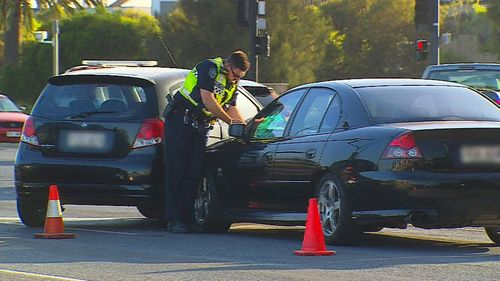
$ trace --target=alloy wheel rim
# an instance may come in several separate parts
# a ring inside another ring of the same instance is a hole
[[[318,200],[318,204],[320,215],[322,227],[323,231],[325,235],[330,236],[336,231],[340,217],[341,205],[340,196],[337,185],[331,180],[326,180],[321,186],[319,190]]]
[[[207,178],[203,177],[201,182],[199,186],[197,197],[195,198],[194,207],[194,212],[195,218],[198,223],[204,223],[208,214],[209,208],[210,195],[209,190],[209,183]]]

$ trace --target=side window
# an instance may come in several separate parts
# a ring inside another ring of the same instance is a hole
[[[290,132],[290,136],[299,136],[317,133],[327,110],[331,102],[335,96],[335,92],[329,89],[321,88],[312,88],[307,94],[294,119]]]
[[[289,120],[293,112],[301,98],[303,96],[307,89],[300,89],[281,96],[279,99],[274,101],[270,106],[266,107],[266,112],[262,115],[257,117],[254,121],[256,125],[252,135],[255,138],[260,139],[282,137]]]
[[[244,118],[246,120],[248,120],[254,117],[257,113],[259,109],[257,107],[244,93],[240,92],[239,91],[237,98],[237,107],[241,114]]]
[[[340,103],[338,95],[335,95],[329,106],[327,111],[323,119],[320,127],[320,131],[321,133],[328,132],[332,132],[336,127],[340,118]]]

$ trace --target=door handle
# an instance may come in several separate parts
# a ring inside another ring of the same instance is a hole
[[[306,150],[305,155],[307,159],[311,159],[315,157],[316,155],[316,149],[311,149],[307,151]]]

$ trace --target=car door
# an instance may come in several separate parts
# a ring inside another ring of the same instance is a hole
[[[279,144],[275,152],[274,167],[272,177],[276,184],[273,185],[273,193],[279,194],[281,208],[292,210],[304,210],[307,202],[308,198],[313,196],[314,192],[313,188],[315,177],[322,168],[320,162],[323,149],[339,118],[339,100],[335,91],[325,88],[311,88],[301,103],[287,131],[286,136]]]
[[[227,198],[227,204],[234,208],[266,209],[270,210],[276,207],[275,203],[279,196],[273,193],[272,185],[276,183],[271,178],[273,168],[275,151],[278,145],[283,138],[288,122],[288,118],[295,109],[306,89],[302,89],[291,92],[280,97],[262,111],[247,125],[248,137],[248,141],[233,141],[226,144],[223,150],[222,161],[218,161],[223,168],[221,169],[225,179],[225,194],[229,195]]]

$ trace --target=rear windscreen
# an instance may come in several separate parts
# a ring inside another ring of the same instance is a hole
[[[443,86],[387,86],[383,87],[368,87],[356,89],[374,120],[377,123],[410,122],[412,121],[471,120],[500,121],[500,109],[493,103],[482,95],[467,88]]]
[[[87,119],[114,119],[145,118],[153,116],[158,113],[154,91],[154,87],[145,85],[141,86],[111,83],[78,83],[76,84],[63,84],[59,85],[49,84],[45,88],[35,106],[32,114],[38,116],[52,118]]]

